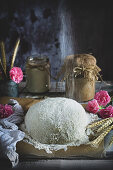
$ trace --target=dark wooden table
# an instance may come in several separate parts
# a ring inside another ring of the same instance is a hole
[[[55,159],[51,160],[47,159],[49,160],[42,159],[42,160],[39,159],[35,160],[29,159],[31,160],[20,159],[20,161],[17,166],[12,169],[18,170],[35,170],[39,170],[39,169],[43,170],[47,169],[56,170],[60,169],[69,170],[71,169],[76,170],[80,169],[81,170],[99,170],[103,169],[108,170],[113,170],[113,159],[107,159],[103,160],[97,159],[96,160],[88,159],[89,158],[85,159],[81,158],[82,159],[77,159],[71,160],[73,159],[68,160],[64,159],[66,160],[60,159],[62,160]],[[0,170],[11,170],[12,168],[10,163],[9,161],[4,159],[5,160],[0,160]]]

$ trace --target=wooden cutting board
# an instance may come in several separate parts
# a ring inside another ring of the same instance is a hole
[[[25,112],[27,112],[27,111],[31,105],[36,103],[42,100],[43,99],[39,99],[27,98],[20,98],[6,97],[0,97],[0,104],[7,104],[8,103],[10,99],[14,99],[17,100],[22,107]]]
[[[32,157],[34,156],[48,158],[67,158],[79,156],[85,156],[94,157],[98,158],[101,157],[104,150],[104,141],[100,144],[98,148],[95,148],[88,145],[82,145],[78,147],[73,146],[69,147],[68,147],[67,151],[62,150],[64,149],[57,151],[53,151],[52,154],[47,154],[45,150],[41,150],[37,149],[33,146],[30,144],[26,143],[23,141],[17,143],[17,152],[22,155],[32,155]],[[31,105],[41,101],[39,99],[25,98],[12,98],[18,101],[19,103],[23,108],[26,113],[27,111]],[[5,104],[9,102],[10,97],[4,97],[0,98],[0,104]],[[86,105],[84,103],[83,107],[85,108]]]

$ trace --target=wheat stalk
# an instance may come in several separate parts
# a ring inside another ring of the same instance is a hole
[[[3,40],[0,44],[1,48],[2,59],[3,67],[5,75],[6,75],[6,65],[7,67],[6,61],[5,48],[5,46]]]
[[[0,57],[0,65],[3,76],[6,77],[6,75],[4,71],[3,65]]]
[[[112,123],[113,123],[113,117],[110,117],[112,118],[108,118],[110,119],[106,121],[97,131],[97,133],[98,133],[103,130],[107,127]]]
[[[2,62],[0,57],[0,64],[3,70],[3,67]]]
[[[93,127],[101,125],[105,122],[111,118],[105,118],[107,119],[103,119],[101,120],[88,125],[86,128],[93,128]]]
[[[16,43],[12,57],[11,65],[11,69],[13,67],[15,60],[18,48],[19,47],[20,39],[18,39]]]
[[[100,135],[95,139],[87,144],[90,144],[92,146],[98,146],[102,141],[107,134],[113,129],[113,125],[108,127],[103,131],[104,132],[100,134],[102,135]]]

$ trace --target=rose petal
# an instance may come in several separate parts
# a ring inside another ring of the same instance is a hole
[[[23,73],[21,69],[22,68],[17,67],[13,67],[10,71],[10,78],[16,83],[20,83],[23,79]]]
[[[95,98],[100,106],[105,106],[109,103],[111,99],[107,91],[102,90],[98,92],[97,92],[94,97],[94,100]]]
[[[99,114],[101,118],[106,118],[113,117],[113,106],[110,105],[104,109],[102,109],[97,113]]]
[[[97,113],[99,110],[99,106],[97,100],[93,99],[94,100],[89,101],[86,107],[86,110],[92,113]]]

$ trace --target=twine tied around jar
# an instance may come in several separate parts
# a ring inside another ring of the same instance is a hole
[[[99,72],[102,70],[96,65],[96,58],[90,54],[77,54],[68,56],[64,59],[64,63],[61,68],[58,74],[57,73],[57,78],[56,78],[58,81],[58,78],[62,77],[61,80],[62,81],[66,80],[66,78],[67,78],[74,73],[74,76],[75,78],[80,77],[86,78],[89,81],[93,81],[93,77],[95,77],[95,80],[99,80],[97,79],[100,78],[102,82],[103,81],[102,77]]]
[[[102,81],[102,78],[100,74],[99,75],[99,71],[101,71],[101,69],[97,66],[91,66],[87,67],[81,66],[82,67],[77,67],[73,68],[74,76],[76,77],[81,76],[89,80],[89,81],[93,81],[93,77],[92,79],[93,75],[95,76],[95,80],[98,80],[98,76]]]
[[[46,57],[40,57],[40,58],[36,56],[37,57],[29,57],[26,63],[26,88],[28,92],[35,93],[43,93],[47,92],[50,88],[50,66],[49,59]]]
[[[68,56],[64,59],[64,63],[61,68],[58,74],[57,75],[57,81],[60,77],[60,81],[65,81],[66,97],[73,99],[79,102],[87,101],[93,99],[95,92],[95,81],[99,78],[100,78],[102,82],[102,78],[100,74],[98,73],[102,70],[96,65],[96,58],[90,54],[77,54]],[[57,83],[56,86],[57,88]]]

